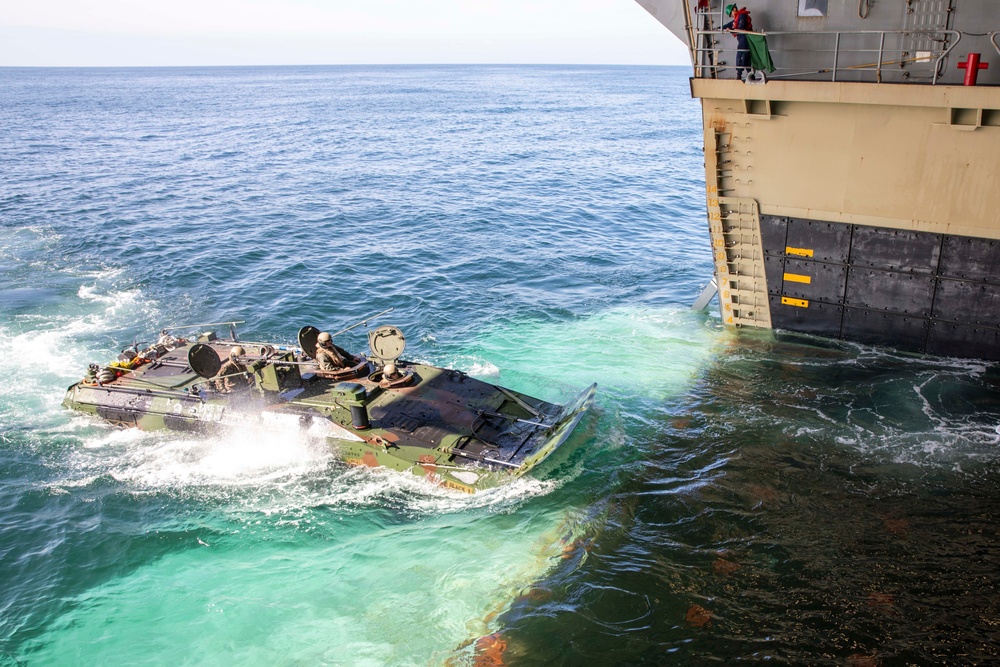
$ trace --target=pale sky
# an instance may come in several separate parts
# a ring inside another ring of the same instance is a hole
[[[684,45],[633,0],[8,0],[0,13],[0,66],[144,66],[451,63],[689,64]]]

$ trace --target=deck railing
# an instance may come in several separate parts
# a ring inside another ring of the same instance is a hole
[[[961,32],[954,30],[901,30],[897,31],[813,31],[759,32],[767,38],[768,48],[776,69],[768,78],[781,79],[873,81],[880,83],[889,78],[895,81],[910,79],[928,81],[935,85],[942,73],[942,63],[961,40]],[[724,70],[734,70],[734,64],[720,61],[722,52],[735,52],[735,42],[728,48],[721,48],[717,38],[721,36],[731,39],[729,31],[711,30],[691,30],[696,78],[720,78]],[[990,38],[1000,54],[1000,49],[994,32]]]

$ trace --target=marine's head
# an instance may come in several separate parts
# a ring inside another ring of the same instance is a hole
[[[394,379],[398,376],[397,369],[394,363],[390,362],[386,362],[383,368],[383,377],[386,379]]]
[[[233,346],[230,351],[230,357],[234,359],[240,356],[245,355],[245,349],[241,346]]]
[[[725,13],[727,16],[731,16],[736,10],[738,5],[734,4],[728,4],[725,9]]]
[[[317,343],[321,345],[326,346],[330,344],[332,340],[331,334],[327,332],[321,332],[317,337]]]

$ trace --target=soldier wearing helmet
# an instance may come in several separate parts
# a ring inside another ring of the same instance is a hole
[[[238,388],[246,386],[249,382],[249,376],[245,375],[247,372],[247,367],[238,359],[246,353],[242,346],[237,345],[231,348],[229,358],[223,363],[215,377],[214,381],[214,385],[217,391],[225,393],[229,393]],[[240,374],[244,374],[244,377],[240,378]]]
[[[330,333],[326,332],[321,332],[317,338],[317,344],[315,358],[320,371],[334,371],[342,369],[348,365],[349,357],[344,351],[336,347],[332,342],[332,337]]]

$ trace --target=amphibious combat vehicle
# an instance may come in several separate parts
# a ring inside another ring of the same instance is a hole
[[[396,326],[382,326],[368,332],[371,354],[355,356],[337,347],[347,365],[335,371],[321,371],[315,357],[320,330],[308,325],[299,331],[298,346],[238,341],[234,324],[230,323],[231,339],[222,341],[211,330],[189,340],[172,334],[179,329],[163,330],[157,343],[140,350],[137,344],[106,365],[91,364],[86,377],[68,388],[63,406],[98,416],[114,424],[149,430],[205,431],[244,424],[250,415],[282,428],[301,429],[306,435],[323,437],[333,452],[347,463],[411,472],[433,483],[468,493],[503,484],[530,471],[567,439],[593,401],[596,385],[591,385],[564,407],[473,378],[460,371],[400,360],[406,339]],[[220,369],[236,347],[240,371],[219,376]]]

